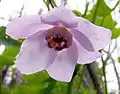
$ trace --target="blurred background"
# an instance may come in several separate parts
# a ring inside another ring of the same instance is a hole
[[[31,75],[22,75],[18,70],[14,68],[14,61],[16,56],[19,51],[20,46],[22,42],[22,40],[15,40],[6,35],[5,36],[6,28],[7,24],[14,18],[18,18],[25,15],[37,14],[41,15],[52,9],[51,5],[50,0],[0,0],[0,87],[0,94],[120,94],[120,36],[120,0],[51,0],[53,5],[55,6],[59,6],[63,1],[69,9],[71,9],[76,16],[84,17],[84,18],[89,20],[93,23],[95,24],[112,30],[112,43],[105,48],[100,50],[103,54],[103,56],[90,65],[77,65],[76,68],[72,81],[69,83],[58,82],[51,78],[49,76],[45,71],[36,73]]]

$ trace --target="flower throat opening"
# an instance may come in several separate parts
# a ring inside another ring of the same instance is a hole
[[[72,34],[71,34],[69,30],[68,32],[68,29],[64,27],[56,26],[54,27],[53,27],[49,29],[48,30],[46,34],[46,38],[48,45],[49,48],[53,48],[57,51],[61,51],[62,49],[70,47],[72,44]]]

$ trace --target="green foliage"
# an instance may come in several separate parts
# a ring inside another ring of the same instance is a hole
[[[112,27],[112,38],[115,39],[120,36],[120,28],[118,28],[114,27],[113,29]]]
[[[120,57],[118,57],[118,61],[120,64]]]
[[[88,15],[85,16],[85,18],[86,18],[92,22],[93,22],[94,19],[94,23],[97,25],[99,25],[109,29],[112,31],[112,38],[115,39],[120,36],[120,28],[117,28],[115,27],[117,23],[113,20],[111,13],[113,10],[114,9],[110,9],[106,4],[104,1],[105,0],[98,0],[98,3],[95,5],[94,6]],[[104,8],[104,12],[103,10]]]
[[[21,42],[20,44],[20,41],[15,40],[11,38],[5,34],[6,28],[7,27],[1,26],[0,29],[0,44],[4,44],[6,47],[11,46],[20,46]]]
[[[17,40],[15,40],[11,38],[5,34],[6,28],[7,27],[1,26],[0,29],[0,44],[4,44],[6,48],[2,55],[0,55],[0,66],[8,65],[9,66],[14,64],[15,57],[17,54],[18,53],[21,42]]]
[[[8,94],[66,94],[67,87],[67,83],[58,82],[49,77],[49,75],[45,72],[40,72],[30,75],[25,75],[23,76],[24,84],[23,84],[19,86],[17,86],[13,88],[9,88],[9,92],[11,92]]]
[[[92,22],[95,18],[95,20],[98,19],[96,20],[101,19],[102,19],[102,18],[107,16],[111,14],[112,10],[112,9],[109,8],[106,4],[104,0],[98,0],[98,1],[93,7],[89,14],[85,16],[87,17],[84,17],[88,19]],[[103,9],[104,9],[104,10],[103,11]]]
[[[83,15],[78,11],[76,10],[72,10],[72,11],[75,15],[80,17],[81,16]]]
[[[19,47],[8,47],[10,48],[6,48],[2,55],[0,55],[0,66],[8,65],[9,66],[14,64],[15,57],[19,51]]]
[[[106,4],[104,0],[98,0],[98,3],[93,7],[92,12],[94,14],[97,7],[97,11],[96,16],[104,16],[104,17],[108,15],[112,12],[112,8],[111,10]]]
[[[9,65],[13,65],[14,63],[12,62],[16,59],[2,55],[0,55],[0,66]]]
[[[103,23],[103,25],[102,26],[106,28],[108,28],[112,30],[112,28],[114,28],[115,27],[117,23],[113,20],[111,15],[109,15],[105,17]]]

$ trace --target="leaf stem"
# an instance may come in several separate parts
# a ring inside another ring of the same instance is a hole
[[[106,75],[106,71],[105,73],[106,68],[106,64],[107,58],[104,62],[104,60],[102,56],[101,58],[103,65],[102,69],[103,67],[103,72],[105,85],[105,94],[108,94],[107,82]]]
[[[97,74],[96,73],[94,69],[94,64],[96,63],[94,62],[90,64],[86,64],[87,68],[88,71],[91,77],[94,87],[97,91],[97,94],[103,94],[102,89],[101,91],[100,85]]]
[[[89,3],[86,3],[86,8],[84,14],[83,13],[82,17],[85,17],[87,13],[88,9]]]
[[[112,11],[114,11],[120,2],[120,0],[118,0],[116,4],[112,9]]]
[[[56,0],[52,0],[53,3],[56,8],[57,6],[57,5],[55,1]]]
[[[114,69],[118,83],[119,94],[120,94],[120,80],[119,76],[115,63],[115,61],[112,57],[111,55],[111,58]]]
[[[51,7],[54,8],[54,4],[53,4],[52,0],[49,0]]]
[[[94,24],[96,17],[99,4],[99,0],[97,0],[97,3],[95,11],[93,17],[92,21]]]
[[[48,3],[44,0],[42,1],[44,2],[48,9],[49,12],[50,9],[49,4],[46,4]]]

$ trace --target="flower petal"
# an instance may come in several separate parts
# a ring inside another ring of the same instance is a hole
[[[77,30],[70,29],[70,30],[72,33],[74,37],[83,47],[89,51],[94,51],[93,45],[92,44],[88,38],[89,37],[87,37],[81,32]]]
[[[89,39],[93,46],[94,50],[99,50],[103,48],[108,45],[111,41],[111,31],[110,30],[103,27],[97,26],[93,24],[89,21],[80,17],[77,17],[79,23],[77,27],[74,29],[79,31],[80,32],[81,32]],[[79,36],[81,33],[79,34],[78,32]],[[79,41],[78,38],[77,41]]]
[[[6,30],[6,34],[10,36],[15,39],[24,38],[26,38],[31,35],[41,30],[48,29],[50,26],[46,24],[44,24],[41,22],[40,15],[32,15],[30,16],[26,16],[15,19],[10,22],[7,26]]]
[[[50,11],[46,14],[42,15],[41,18],[44,23],[51,24],[55,24],[53,25],[60,24],[61,23],[67,27],[76,27],[77,25],[77,21],[76,17],[72,12],[72,11],[62,6],[58,7],[59,8],[55,7],[52,11]]]
[[[65,82],[70,82],[75,68],[76,63],[77,63],[78,56],[77,49],[77,45],[76,47],[75,43],[69,48],[67,49],[69,50],[65,50],[59,53],[58,54],[55,60],[47,69],[48,72],[51,77],[57,80]]]
[[[48,47],[45,40],[44,33],[40,34],[42,33],[38,34],[40,33],[37,33],[33,35],[24,41],[21,47],[20,52],[17,57],[15,63],[16,68],[18,68],[19,69],[21,73],[26,74],[31,74],[36,72],[39,71],[43,70],[49,66],[54,60],[56,56],[56,52],[52,49],[48,48]]]
[[[98,58],[102,56],[103,55],[99,52],[93,52],[89,51],[82,46],[75,38],[74,40],[78,48],[78,59],[77,63],[80,64],[86,64],[91,63],[97,59]]]

